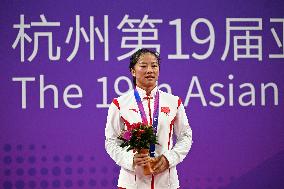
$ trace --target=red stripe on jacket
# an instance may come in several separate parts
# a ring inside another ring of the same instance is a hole
[[[113,102],[117,107],[120,111],[120,108],[118,100],[115,98],[114,97]]]

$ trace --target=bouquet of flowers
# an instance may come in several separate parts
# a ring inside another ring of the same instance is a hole
[[[127,150],[128,151],[133,149],[139,153],[142,149],[150,149],[150,144],[158,144],[157,141],[157,139],[154,132],[154,128],[150,125],[146,125],[141,123],[134,123],[128,127],[128,130],[123,130],[119,136],[118,139],[122,140],[122,144],[120,146],[124,148],[124,147],[128,147]]]
[[[118,139],[122,140],[120,147],[127,147],[127,151],[132,150],[134,150],[142,154],[149,154],[150,145],[153,144],[158,144],[156,134],[155,136],[154,128],[150,125],[146,125],[142,123],[135,123],[131,125],[128,125],[127,130],[123,130],[119,136],[118,135]],[[144,174],[147,175],[152,174],[153,170],[152,172],[151,166],[149,163],[148,165],[144,167]]]

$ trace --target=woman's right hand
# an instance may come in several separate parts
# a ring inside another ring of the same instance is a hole
[[[134,156],[133,160],[134,166],[145,166],[149,161],[150,163],[151,159],[148,154],[142,154],[136,153]]]

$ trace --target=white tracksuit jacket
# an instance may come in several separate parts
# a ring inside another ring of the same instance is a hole
[[[179,97],[169,94],[159,90],[159,112],[157,132],[157,136],[159,145],[155,145],[155,156],[164,155],[169,162],[169,169],[159,174],[154,176],[154,189],[175,189],[179,188],[179,182],[176,167],[176,165],[184,159],[191,147],[192,143],[192,131],[188,122],[184,107]],[[144,176],[143,172],[139,166],[135,167],[133,165],[133,151],[126,151],[126,148],[120,148],[121,141],[117,139],[123,128],[126,129],[126,124],[130,124],[142,122],[141,116],[136,101],[133,90],[131,91],[121,96],[113,101],[109,108],[105,132],[106,139],[105,142],[105,147],[107,152],[110,156],[121,168],[118,181],[118,187],[129,189],[151,189],[151,184],[152,176]],[[152,90],[150,95],[153,99],[148,100],[143,98],[146,97],[146,91],[138,87],[136,87],[141,98],[148,122],[150,123],[150,119],[149,112],[151,112],[151,117],[153,120],[154,103],[154,97],[158,88],[156,87]],[[174,147],[172,137],[174,133],[177,139]]]

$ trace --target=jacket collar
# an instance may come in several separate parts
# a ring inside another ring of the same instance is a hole
[[[143,89],[137,86],[136,87],[136,88],[138,92],[141,99],[143,99],[148,96],[146,94],[146,91]],[[151,89],[153,90],[151,91],[149,96],[148,97],[153,97],[153,99],[158,89],[156,84],[155,88]]]

